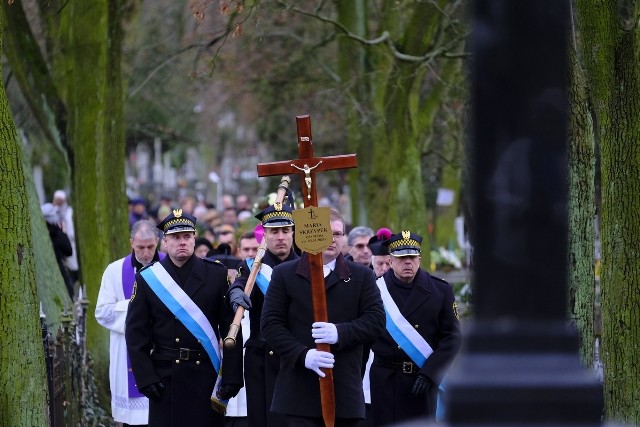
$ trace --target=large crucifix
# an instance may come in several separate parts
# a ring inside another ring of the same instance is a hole
[[[258,164],[257,168],[259,177],[268,176],[294,174],[301,174],[303,178],[302,190],[305,207],[318,206],[315,176],[318,172],[351,168],[357,167],[356,154],[322,157],[315,157],[313,151],[310,119],[309,115],[296,116],[299,158],[285,161]],[[314,321],[319,322],[327,322],[328,320],[322,257],[322,253],[313,254],[309,253]],[[326,375],[324,378],[320,377],[320,387],[323,418],[326,426],[334,427],[335,418],[335,399],[332,370],[324,369]],[[330,344],[317,344],[317,350],[330,352]]]

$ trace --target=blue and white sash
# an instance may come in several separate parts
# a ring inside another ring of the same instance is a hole
[[[209,356],[218,376],[212,395],[212,401],[221,403],[226,410],[226,401],[222,401],[215,395],[221,380],[221,354],[215,333],[209,321],[201,310],[175,281],[161,264],[157,262],[151,266],[141,271],[141,275],[153,291],[174,315],[201,343]]]
[[[412,360],[417,366],[421,368],[427,359],[434,351],[427,342],[404,317],[393,299],[390,295],[383,277],[380,277],[376,283],[380,290],[386,316],[386,326],[387,330],[393,339]]]
[[[270,266],[263,263],[261,266],[260,271],[256,277],[256,281],[255,282],[258,286],[265,296],[270,282],[273,269]],[[250,271],[255,259],[251,259],[247,259],[246,262]]]

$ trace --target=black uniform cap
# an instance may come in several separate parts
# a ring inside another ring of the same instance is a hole
[[[387,247],[390,255],[395,257],[412,256],[417,256],[421,255],[421,247],[422,237],[408,231],[403,231],[391,236],[389,239],[385,240],[382,244]]]
[[[172,213],[167,216],[162,222],[157,225],[158,229],[162,230],[165,235],[181,232],[196,232],[195,226],[196,222],[196,218],[188,214],[183,214],[182,209],[174,209]]]
[[[288,205],[284,205],[281,203],[276,203],[273,205],[269,206],[255,216],[261,223],[264,228],[284,227],[293,226],[294,224],[291,207]]]

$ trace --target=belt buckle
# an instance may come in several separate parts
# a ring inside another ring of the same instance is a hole
[[[189,349],[187,348],[179,348],[179,359],[182,360],[189,360]]]
[[[414,366],[412,362],[402,362],[402,373],[407,374],[409,374],[413,373],[413,366]]]

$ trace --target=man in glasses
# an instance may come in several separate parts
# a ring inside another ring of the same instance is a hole
[[[357,226],[350,231],[347,238],[347,244],[349,247],[349,254],[348,259],[367,267],[371,267],[372,253],[368,245],[370,239],[374,236],[374,232],[371,228],[364,226]]]

